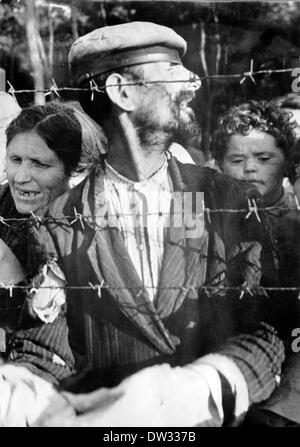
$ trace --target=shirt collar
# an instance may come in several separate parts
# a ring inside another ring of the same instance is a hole
[[[145,186],[150,183],[154,182],[156,184],[165,184],[168,177],[168,162],[166,157],[161,167],[157,170],[148,178],[141,181],[136,182],[129,179],[118,173],[106,160],[105,165],[105,174],[106,178],[114,182],[125,184],[129,186]]]

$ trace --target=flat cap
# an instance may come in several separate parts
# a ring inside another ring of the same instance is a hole
[[[119,68],[152,62],[167,61],[171,61],[180,62],[180,57],[184,55],[187,46],[185,40],[170,28],[149,22],[132,22],[123,24],[99,28],[81,37],[74,42],[69,53],[69,62],[72,75],[77,85],[96,76]]]

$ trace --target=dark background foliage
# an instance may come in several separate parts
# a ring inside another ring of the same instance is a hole
[[[249,71],[252,59],[254,71],[284,69],[298,67],[300,54],[300,2],[192,2],[170,1],[104,1],[78,0],[73,1],[19,0],[7,1],[3,0],[0,4],[0,66],[5,69],[7,78],[16,90],[36,88],[36,80],[39,75],[45,88],[50,88],[53,78],[59,87],[72,85],[67,66],[67,54],[74,39],[98,27],[137,20],[151,21],[172,27],[188,41],[188,50],[183,61],[186,66],[203,78],[203,85],[193,105],[202,130],[202,150],[208,154],[212,135],[218,115],[229,106],[251,99],[270,99],[291,91],[293,77],[290,72],[284,73],[261,74],[254,76],[255,83],[248,77],[242,82],[244,72]],[[38,41],[39,65],[33,69],[32,59],[31,37],[26,32],[28,24],[28,7],[34,7],[34,24],[38,34],[32,38]],[[16,94],[21,107],[40,100],[32,94]],[[216,78],[210,76],[241,74],[241,76]],[[64,94],[64,98],[73,99],[75,94]],[[47,96],[47,100],[52,99],[54,94]]]

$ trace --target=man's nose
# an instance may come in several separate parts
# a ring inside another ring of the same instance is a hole
[[[19,183],[23,183],[28,182],[31,180],[31,173],[30,169],[26,164],[22,163],[18,166],[18,167],[15,173],[14,178],[15,182]]]
[[[201,87],[201,81],[198,75],[190,71],[184,67],[182,66],[183,71],[182,74],[183,78],[182,79],[186,80],[186,84],[187,88],[196,91]]]

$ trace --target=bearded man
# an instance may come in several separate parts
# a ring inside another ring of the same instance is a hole
[[[81,88],[80,101],[85,111],[103,127],[108,143],[108,153],[105,163],[68,194],[59,198],[50,212],[52,218],[39,225],[37,238],[47,257],[39,276],[41,288],[35,285],[24,309],[21,329],[12,337],[10,364],[0,367],[3,393],[11,397],[1,415],[3,424],[11,421],[14,407],[19,402],[17,390],[26,386],[26,405],[18,407],[19,425],[114,426],[218,426],[239,424],[252,403],[263,401],[271,394],[280,378],[281,364],[284,358],[283,345],[273,327],[262,320],[253,293],[241,300],[239,286],[246,285],[245,290],[258,289],[261,272],[260,255],[265,250],[245,230],[253,219],[239,213],[213,213],[220,208],[240,209],[244,207],[242,186],[220,175],[193,165],[179,164],[167,151],[178,132],[194,135],[198,130],[190,104],[200,86],[200,79],[182,65],[181,58],[186,50],[186,42],[171,29],[152,23],[134,22],[98,29],[80,38],[73,44],[69,56],[71,70],[77,87]],[[203,205],[213,211],[204,213]]]

